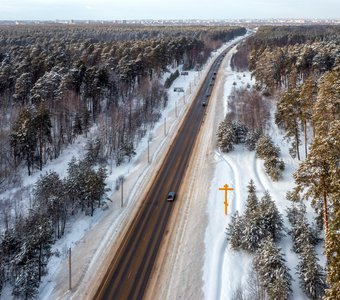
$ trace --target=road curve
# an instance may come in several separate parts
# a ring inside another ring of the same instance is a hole
[[[102,282],[93,299],[108,299],[127,300],[142,299],[166,228],[169,219],[172,211],[173,205],[176,205],[176,201],[181,201],[181,195],[177,194],[175,202],[166,202],[166,196],[169,191],[178,191],[189,162],[190,156],[203,120],[206,108],[202,104],[203,100],[208,104],[211,93],[218,69],[225,54],[230,50],[232,46],[230,46],[219,55],[214,62],[211,67],[179,130],[175,139],[169,150],[161,167],[144,200],[140,210],[130,225],[126,235],[113,260],[110,264]]]

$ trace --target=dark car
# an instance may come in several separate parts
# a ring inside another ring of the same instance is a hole
[[[175,200],[175,196],[176,196],[175,192],[169,192],[167,196],[167,201],[174,201]]]
[[[204,101],[202,103],[203,108],[204,107],[208,104]]]

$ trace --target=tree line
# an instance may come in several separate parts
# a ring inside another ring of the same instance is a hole
[[[2,145],[0,156],[0,172],[7,184],[24,162],[30,175],[35,168],[40,169],[50,159],[54,159],[81,134],[87,134],[89,127],[96,124],[103,129],[99,138],[102,143],[102,155],[106,158],[113,158],[114,162],[118,165],[131,156],[138,141],[160,116],[160,112],[167,102],[167,94],[159,79],[169,66],[176,67],[182,64],[184,69],[198,68],[206,61],[211,51],[226,41],[245,32],[245,28],[217,27],[177,27],[99,26],[68,26],[50,26],[0,27],[0,31],[3,38],[0,44],[0,108],[2,112],[0,119],[0,138]],[[21,145],[31,132],[35,133],[26,149]],[[44,116],[37,117],[43,112]],[[20,139],[22,131],[24,136]]]
[[[68,166],[67,175],[63,180],[54,170],[40,176],[32,191],[32,204],[27,213],[18,215],[11,224],[7,223],[2,233],[0,244],[0,292],[4,284],[9,284],[12,289],[12,295],[20,299],[32,299],[36,298],[41,278],[48,273],[47,265],[51,256],[61,254],[52,251],[52,244],[64,235],[67,222],[71,217],[77,215],[80,211],[92,217],[96,208],[102,206],[103,196],[109,191],[105,182],[107,175],[105,168],[94,168],[94,163],[88,158],[89,154],[81,160],[72,159]],[[7,215],[8,220],[12,216]]]
[[[339,260],[335,254],[340,252],[339,231],[340,180],[339,165],[340,149],[339,145],[340,137],[340,80],[340,26],[306,26],[304,27],[268,27],[260,28],[253,38],[249,39],[249,67],[256,79],[258,90],[268,95],[272,95],[276,102],[275,120],[278,126],[284,130],[286,139],[291,143],[290,152],[292,156],[301,159],[300,147],[304,146],[304,154],[305,158],[300,164],[294,175],[296,186],[294,190],[295,199],[306,199],[310,200],[318,215],[323,217],[323,225],[325,232],[325,245],[327,260],[327,279],[328,287],[325,295],[326,299],[332,299],[340,293]]]

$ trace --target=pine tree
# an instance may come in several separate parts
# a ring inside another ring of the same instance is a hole
[[[264,237],[269,236],[275,241],[277,241],[281,238],[282,234],[281,232],[283,228],[283,221],[282,217],[270,195],[268,191],[266,191],[260,202],[258,211],[261,215],[260,227],[264,235]]]
[[[51,126],[50,114],[49,110],[43,105],[40,105],[37,112],[36,113],[33,118],[32,123],[33,129],[35,132],[38,146],[39,160],[39,169],[42,170],[44,153],[46,152],[46,144],[48,143],[52,143],[51,130],[52,124]]]
[[[30,91],[32,84],[32,78],[30,73],[22,73],[19,78],[17,78],[15,85],[15,93],[13,96],[15,103],[19,103],[23,106],[29,104],[30,92]]]
[[[329,229],[328,234],[326,238],[326,242],[325,249],[326,247],[327,265],[327,281],[328,287],[326,291],[326,299],[328,300],[335,299],[340,293],[340,231],[340,187],[339,172],[331,172],[331,183],[333,187],[334,191],[330,194],[331,212],[330,210]],[[330,136],[334,136],[332,132],[330,132]],[[336,140],[339,141],[340,139]],[[339,166],[339,160],[338,163]]]
[[[236,144],[245,143],[247,134],[248,132],[249,131],[247,126],[246,125],[239,122],[232,122],[232,127],[234,132],[235,142]]]
[[[296,226],[294,225],[301,219],[305,218],[306,208],[306,207],[303,202],[296,203],[294,202],[291,207],[288,207],[287,210],[287,217],[292,226]],[[290,197],[291,193],[287,192],[287,199]]]
[[[42,214],[49,217],[53,225],[53,229],[55,238],[60,238],[64,233],[66,223],[67,215],[67,204],[66,200],[64,183],[56,172],[49,172],[44,175],[41,175],[37,182],[35,183],[33,191],[34,201],[34,207]]]
[[[19,114],[18,118],[14,123],[11,130],[10,137],[10,143],[13,150],[13,154],[16,161],[25,160],[27,165],[28,175],[31,175],[34,159],[34,154],[36,147],[37,143],[36,138],[36,134],[34,130],[33,122],[33,118],[32,114],[29,109],[24,108]]]
[[[256,155],[261,159],[265,159],[273,157],[278,157],[280,152],[279,148],[275,147],[273,142],[271,138],[269,136],[265,135],[266,136],[261,136],[256,144]]]
[[[227,236],[230,243],[232,249],[237,250],[241,249],[242,245],[242,241],[244,226],[244,222],[243,218],[239,215],[237,211],[236,211],[234,215],[232,217],[231,221],[228,226],[227,231]]]
[[[297,272],[299,276],[300,281],[300,285],[302,289],[308,297],[310,299],[316,300],[322,298],[325,292],[325,286],[326,288],[325,280],[325,276],[323,270],[317,262],[317,258],[312,245],[307,242],[303,246],[301,251],[299,264],[297,266]]]
[[[49,258],[51,255],[51,246],[53,241],[52,234],[51,223],[47,216],[42,216],[39,212],[32,210],[29,215],[20,226],[21,226],[22,233],[20,249],[16,255],[13,262],[14,264],[16,278],[13,288],[13,294],[16,296],[27,299],[34,299],[37,293],[40,281],[43,275],[47,274],[47,265]]]
[[[317,85],[314,79],[310,76],[304,82],[301,88],[300,98],[297,100],[299,101],[300,113],[299,117],[303,125],[304,133],[305,154],[307,157],[307,123],[311,121],[312,112],[313,106],[316,100],[317,94]]]
[[[299,150],[300,140],[299,117],[300,108],[298,106],[298,100],[300,96],[300,90],[296,88],[287,91],[281,98],[277,104],[277,110],[275,114],[275,121],[278,126],[282,128],[287,132],[285,136],[288,140],[292,140],[292,147],[290,150],[291,155],[294,157],[297,156],[300,161],[300,155]]]
[[[235,142],[235,133],[233,127],[232,122],[227,119],[225,119],[225,120],[221,122],[218,128],[217,135],[217,142],[222,152],[228,152],[233,150],[233,145]]]
[[[245,140],[245,144],[246,148],[250,151],[254,151],[256,147],[256,145],[258,141],[262,134],[260,130],[249,130],[247,133]]]
[[[303,249],[306,244],[315,245],[319,242],[318,232],[317,232],[310,227],[306,218],[306,206],[301,202],[296,205],[295,204],[290,208],[287,209],[287,217],[292,226],[291,231],[290,229],[289,234],[292,238],[293,244],[293,250],[297,253],[302,253]]]
[[[285,261],[283,255],[280,251],[275,245],[271,238],[266,238],[263,242],[261,246],[256,253],[253,262],[254,268],[258,275],[261,283],[264,287],[269,298],[269,299],[273,299],[284,300],[288,299],[291,292],[291,281],[292,279],[289,273],[289,269],[285,265]]]
[[[311,146],[310,151],[305,161],[301,163],[298,169],[294,174],[294,177],[297,184],[296,191],[303,193],[303,198],[306,199],[311,198],[313,202],[323,204],[324,220],[324,226],[327,236],[328,222],[328,198],[335,199],[336,202],[336,197],[332,197],[339,187],[340,175],[338,171],[338,153],[340,153],[339,135],[340,129],[340,121],[333,121],[329,130],[327,136],[320,136],[315,138]]]
[[[13,287],[13,295],[19,298],[24,299],[36,299],[38,291],[39,285],[39,280],[37,266],[34,261],[28,260],[24,265],[17,267],[17,273]]]
[[[273,144],[273,142],[269,136],[263,136],[258,139],[258,140],[256,144],[256,154],[260,159],[264,159],[265,160],[264,164],[266,173],[271,177],[273,181],[278,181],[281,177],[281,173],[284,169],[284,163],[283,161],[279,159],[280,149]]]
[[[251,178],[247,187],[248,193],[247,201],[246,203],[245,216],[246,218],[254,213],[258,210],[258,199],[256,195],[256,185],[255,187],[254,182]]]
[[[78,162],[73,158],[69,164],[68,171],[68,176],[65,182],[66,193],[67,193],[71,200],[73,209],[80,206],[82,211],[93,216],[94,209],[97,203],[99,207],[101,203],[101,199],[108,190],[105,181],[107,176],[106,169],[100,167],[98,170],[94,170],[91,165],[87,160],[82,160]]]

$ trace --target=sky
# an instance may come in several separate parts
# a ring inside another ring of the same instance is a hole
[[[340,0],[166,0],[168,1],[160,0],[0,0],[0,20],[116,20],[147,19],[259,19],[282,18],[310,18],[333,19],[340,19]]]

